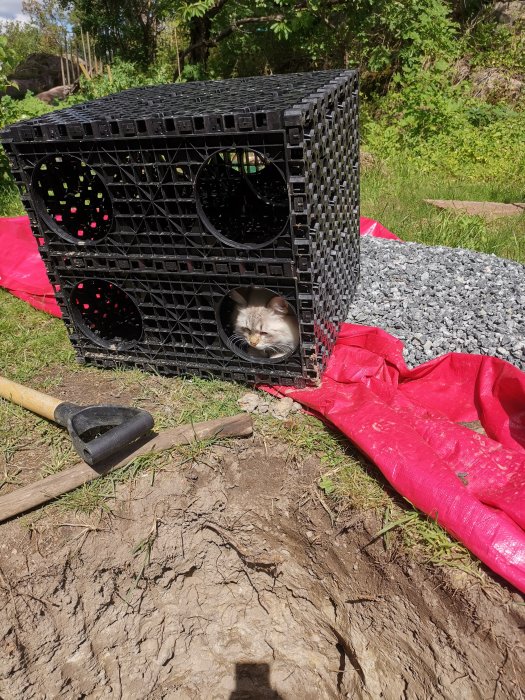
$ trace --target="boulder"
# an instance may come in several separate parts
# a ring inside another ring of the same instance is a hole
[[[503,1],[495,2],[493,10],[495,17],[498,22],[509,26],[513,26],[519,23],[525,23],[525,0],[513,0],[511,1]]]
[[[36,97],[46,103],[51,104],[56,101],[64,99],[74,90],[73,86],[63,85],[59,85],[48,90],[37,94]]]
[[[22,98],[28,90],[36,94],[47,91],[63,84],[60,56],[44,53],[35,53],[29,55],[26,59],[17,66],[11,74],[7,76],[8,80],[16,83],[17,86],[9,86],[6,91],[9,96]],[[72,61],[68,60],[70,71],[70,76],[76,76],[78,74],[78,70]],[[64,71],[66,71],[66,63],[64,59]]]
[[[525,93],[525,83],[521,76],[513,75],[497,68],[481,68],[474,71],[470,76],[473,87],[472,94],[476,97],[492,102],[497,102],[503,99],[512,102],[516,102],[520,100]]]

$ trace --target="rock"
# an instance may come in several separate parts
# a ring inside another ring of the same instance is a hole
[[[484,99],[490,102],[496,102],[502,99],[512,102],[518,102],[525,92],[525,83],[521,74],[513,74],[498,67],[480,68],[472,68],[467,58],[461,58],[455,63],[452,81],[454,85],[470,79],[472,86],[472,92],[473,96]],[[523,5],[523,20],[525,20],[525,1],[517,4]],[[503,5],[509,3],[499,3]]]
[[[255,413],[259,405],[260,399],[259,395],[255,393],[251,392],[246,394],[237,401],[241,409],[249,413]]]
[[[518,101],[525,92],[525,82],[497,68],[485,68],[474,71],[471,76],[471,79],[473,87],[472,92],[473,96],[490,101],[497,101],[504,99],[511,101]]]
[[[512,26],[525,20],[525,0],[514,0],[512,1],[505,1],[495,2],[493,8],[494,15],[497,21],[508,26]]]
[[[276,418],[283,420],[287,418],[292,410],[294,402],[291,398],[288,397],[272,402],[270,409],[271,414]]]
[[[392,334],[405,343],[404,357],[410,367],[447,352],[483,353],[506,359],[521,369],[525,368],[525,296],[523,283],[525,267],[520,263],[479,252],[439,246],[433,247],[420,244],[365,237],[361,241],[361,284],[349,309],[347,318],[350,322],[358,315],[364,325],[377,326]],[[422,276],[426,271],[430,278],[423,283]],[[382,283],[379,288],[373,286],[378,280]]]
[[[73,90],[73,86],[64,85],[60,85],[45,91],[37,94],[36,97],[46,103],[50,104],[58,100],[65,99]]]
[[[259,394],[252,392],[248,392],[237,401],[241,409],[249,413],[265,414],[268,413],[277,418],[283,420],[287,418],[290,413],[296,413],[303,409],[301,405],[290,398],[286,398],[275,400],[268,399],[264,394]]]
[[[466,214],[470,216],[481,216],[488,219],[493,219],[505,216],[522,216],[525,212],[525,203],[509,203],[478,201],[442,200],[423,199],[424,202],[440,209],[449,210]],[[423,275],[429,275],[425,271],[420,279],[423,279]],[[461,279],[462,286],[466,281]]]
[[[43,53],[35,53],[29,55],[24,61],[17,65],[13,72],[7,76],[8,81],[16,82],[16,86],[11,86],[6,89],[7,94],[15,98],[22,98],[28,90],[36,94],[47,91],[63,84],[60,56]],[[76,77],[79,71],[73,61],[68,61],[71,75]],[[64,75],[66,75],[66,63],[64,58]]]

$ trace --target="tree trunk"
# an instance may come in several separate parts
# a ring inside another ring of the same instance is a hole
[[[189,52],[189,63],[196,64],[202,63],[205,68],[209,55],[209,47],[207,43],[210,38],[212,22],[209,17],[206,15],[202,17],[193,17],[190,21],[190,46],[196,46]]]

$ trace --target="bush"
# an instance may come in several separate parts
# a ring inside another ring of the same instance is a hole
[[[382,99],[369,102],[363,111],[363,139],[368,149],[385,160],[402,158],[405,162],[422,171],[441,171],[451,176],[483,181],[502,182],[515,179],[525,166],[525,113],[522,105],[511,107],[503,103],[493,105],[471,96],[469,83],[465,81],[457,85],[453,85],[453,65],[440,59],[434,65],[409,68],[394,77],[397,91],[391,91]]]
[[[90,80],[81,77],[80,91],[72,95],[59,106],[64,107],[83,102],[96,99],[131,88],[170,82],[172,81],[172,69],[166,65],[155,65],[145,72],[134,64],[117,59],[109,70],[102,75],[96,76]]]
[[[30,93],[20,100],[16,100],[8,96],[4,96],[0,98],[0,129],[9,124],[23,120],[39,116],[48,112],[52,111],[53,108],[35,97]],[[11,181],[11,174],[8,160],[3,149],[0,146],[0,183],[4,185]]]

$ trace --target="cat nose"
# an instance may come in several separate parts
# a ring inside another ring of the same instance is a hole
[[[256,334],[250,334],[249,337],[249,341],[250,345],[255,346],[256,346],[259,344],[260,340],[260,335]]]

